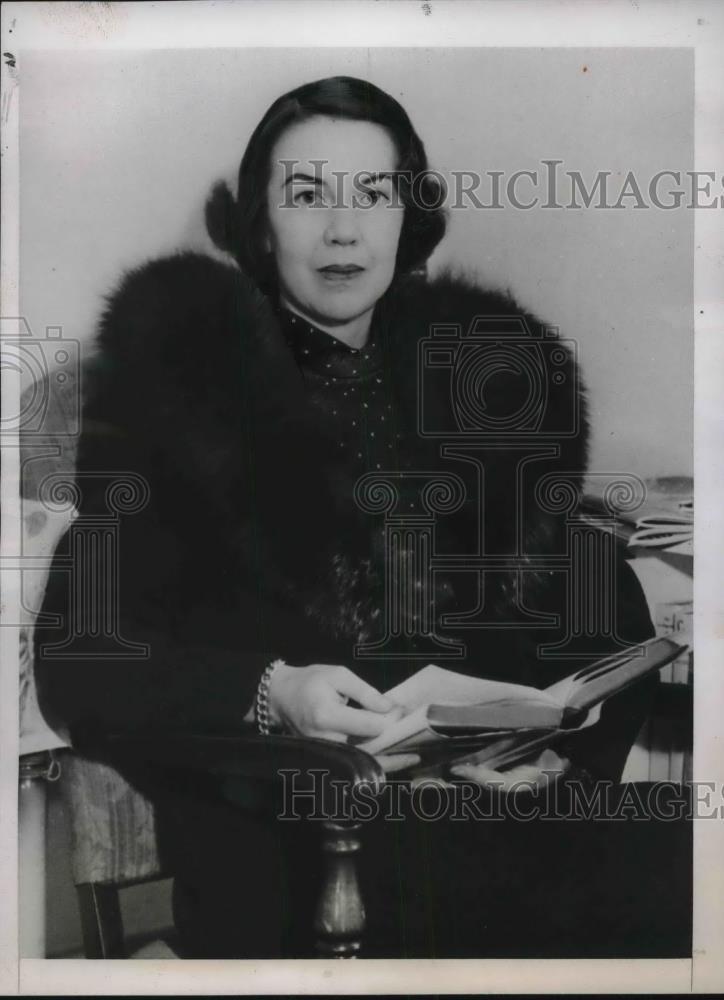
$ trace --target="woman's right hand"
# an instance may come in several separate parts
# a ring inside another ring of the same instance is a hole
[[[298,667],[281,664],[272,673],[269,686],[269,710],[271,721],[296,734],[345,742],[349,736],[373,738],[402,716],[403,710],[389,699],[344,666],[321,664]],[[352,698],[361,708],[350,707],[347,703]]]

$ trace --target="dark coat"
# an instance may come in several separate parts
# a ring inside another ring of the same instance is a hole
[[[159,727],[218,731],[237,727],[252,703],[261,671],[276,656],[298,665],[314,662],[346,663],[382,690],[421,666],[411,642],[409,659],[381,665],[354,661],[354,645],[376,638],[384,596],[384,570],[367,559],[371,518],[339,495],[333,428],[316,418],[305,398],[304,383],[269,300],[238,268],[196,253],[181,253],[146,264],[126,275],[109,299],[99,327],[96,356],[88,370],[78,462],[81,517],[59,548],[60,557],[93,515],[108,513],[106,487],[113,473],[132,472],[149,486],[145,507],[120,519],[117,630],[125,643],[151,644],[148,656],[124,653],[116,639],[91,634],[75,637],[59,659],[41,648],[45,642],[58,642],[58,631],[39,627],[35,640],[40,703],[51,721],[68,725],[76,741],[91,740],[93,731]],[[578,368],[568,347],[551,362],[553,338],[536,318],[522,311],[509,297],[449,276],[430,281],[414,277],[394,286],[380,305],[389,382],[404,434],[397,472],[406,470],[472,472],[474,466],[442,456],[440,441],[419,435],[419,345],[434,325],[495,332],[498,346],[527,340],[543,368],[543,396],[525,426],[524,440],[549,443],[548,453],[520,471],[519,521],[507,487],[514,480],[522,452],[486,430],[483,452],[485,482],[485,552],[534,556],[566,553],[566,517],[542,506],[536,488],[547,476],[564,472],[575,489],[586,467],[588,427]],[[512,628],[477,630],[466,659],[449,667],[544,686],[575,667],[570,661],[541,663],[535,655],[535,632]],[[522,596],[526,607],[562,611],[561,574],[532,570],[492,574],[485,595],[491,621],[507,620]],[[524,402],[520,374],[498,364],[484,383],[487,426],[516,412]],[[652,634],[645,603],[629,570],[620,583],[619,633],[634,642]],[[439,371],[425,397],[425,425],[456,431],[470,418],[456,409],[449,381]],[[479,503],[472,503],[443,523],[440,540],[460,552],[469,551],[477,534]],[[56,569],[51,575],[43,611],[66,616],[69,606],[68,575]],[[627,749],[642,718],[629,699],[623,740]],[[469,608],[471,573],[458,580],[457,610]]]

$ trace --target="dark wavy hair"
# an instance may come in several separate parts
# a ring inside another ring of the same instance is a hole
[[[271,153],[278,139],[291,126],[319,115],[369,122],[385,127],[398,153],[397,169],[413,179],[414,184],[400,183],[400,198],[405,210],[396,263],[395,278],[425,269],[426,262],[445,233],[446,219],[441,204],[441,187],[434,174],[430,174],[424,146],[403,107],[387,93],[365,80],[338,75],[309,83],[278,97],[253,131],[240,164],[236,200],[225,182],[216,182],[206,203],[206,227],[215,245],[233,256],[243,271],[262,285],[267,285],[275,279],[274,258],[265,250],[266,193],[271,171]]]

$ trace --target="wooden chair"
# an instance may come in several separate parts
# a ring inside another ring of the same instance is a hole
[[[123,958],[128,956],[118,892],[125,887],[172,876],[173,872],[163,866],[157,847],[154,806],[125,780],[113,766],[98,760],[90,760],[67,750],[59,755],[63,795],[70,819],[72,838],[72,871],[79,902],[85,958]],[[234,803],[236,779],[268,783],[279,780],[278,773],[282,768],[324,769],[332,780],[351,786],[364,782],[379,790],[385,777],[373,757],[353,748],[334,746],[325,741],[276,736],[262,737],[252,733],[236,737],[186,737],[172,741],[156,737],[109,739],[108,754],[121,753],[123,758],[221,778],[227,800]],[[330,957],[352,957],[360,951],[365,919],[355,861],[361,847],[360,824],[326,821],[321,824],[319,846],[325,857],[325,875],[316,908],[315,931],[317,954]]]

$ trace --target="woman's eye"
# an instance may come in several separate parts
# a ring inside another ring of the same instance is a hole
[[[358,204],[364,208],[373,206],[383,199],[387,198],[387,195],[382,191],[374,189],[369,189],[360,193],[357,197]]]
[[[324,205],[324,198],[318,191],[311,189],[299,192],[295,197],[295,203],[306,206],[320,206]]]

